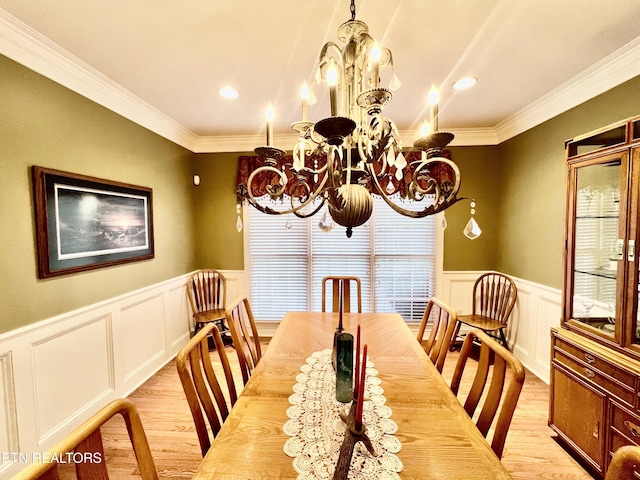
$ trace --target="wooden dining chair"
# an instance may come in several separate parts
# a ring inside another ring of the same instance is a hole
[[[351,312],[351,284],[354,283],[356,288],[357,296],[357,308],[358,313],[362,313],[362,291],[361,282],[359,278],[355,276],[325,276],[322,280],[322,312],[326,312],[327,292],[327,286],[331,284],[332,298],[332,312],[339,312],[340,286],[342,283],[343,289],[343,312]]]
[[[205,420],[205,414],[213,437],[218,433],[224,420],[228,417],[229,411],[226,399],[219,381],[213,368],[208,346],[208,336],[213,337],[225,378],[228,392],[229,403],[232,407],[237,400],[237,393],[231,368],[220,332],[214,324],[210,323],[204,326],[178,353],[176,359],[176,365],[179,376],[195,425],[203,457],[209,449],[212,441]]]
[[[476,421],[476,425],[482,434],[486,437],[500,406],[500,410],[493,434],[491,447],[498,457],[501,458],[507,434],[525,378],[525,371],[520,361],[510,352],[487,334],[477,329],[472,329],[467,333],[452,378],[451,389],[457,396],[467,361],[471,354],[475,343],[480,342],[480,354],[476,373],[464,404],[464,408],[468,415],[473,418],[476,409],[479,405],[490,373],[491,381],[486,397],[483,401],[480,413]],[[507,372],[509,372],[509,379],[506,390]]]
[[[456,326],[457,314],[453,308],[443,302],[436,297],[432,297],[428,303],[417,335],[418,342],[422,344],[427,354],[441,374],[444,364],[454,333]],[[425,332],[428,325],[432,325],[429,336],[425,343],[424,338]]]
[[[193,315],[195,332],[198,332],[207,323],[215,323],[223,334],[228,330],[224,322],[225,318],[226,304],[226,279],[223,274],[216,270],[208,269],[200,269],[189,276],[186,283],[188,296]]]
[[[640,447],[636,446],[629,445],[620,447],[615,451],[606,473],[605,480],[637,480],[640,476]]]
[[[226,317],[233,341],[238,357],[244,384],[246,385],[253,370],[261,358],[262,354],[259,337],[249,301],[246,296],[240,295],[226,311]]]
[[[55,459],[68,463],[67,458],[74,459],[76,476],[79,480],[102,479],[108,479],[109,477],[100,427],[117,414],[122,415],[130,438],[140,472],[142,480],[158,480],[156,468],[140,418],[135,404],[127,399],[117,399],[104,407],[59,442],[41,458],[46,459],[44,463],[33,463],[12,478],[22,480],[56,480],[60,478],[58,470],[59,464]],[[65,455],[72,452],[74,455]]]
[[[458,338],[461,324],[465,324],[473,328],[479,329],[498,340],[507,349],[508,345],[505,333],[509,319],[517,299],[517,288],[514,281],[506,275],[499,273],[492,272],[481,275],[474,283],[473,292],[472,315],[458,315],[454,338]]]

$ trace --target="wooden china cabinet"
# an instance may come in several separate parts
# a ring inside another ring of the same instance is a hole
[[[563,302],[562,326],[552,330],[552,351],[549,425],[556,431],[567,447],[583,459],[597,475],[603,477],[615,450],[622,445],[633,444],[640,445],[640,325],[638,308],[640,236],[640,117],[635,117],[567,141],[566,146],[567,170]]]

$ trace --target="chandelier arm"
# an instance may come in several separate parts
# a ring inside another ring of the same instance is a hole
[[[318,207],[316,208],[311,212],[307,214],[301,213],[297,210],[293,211],[292,213],[299,218],[307,218],[312,216],[319,212],[321,208],[325,205],[326,200],[323,196],[322,199]],[[320,195],[316,195],[317,198]]]
[[[452,161],[444,157],[432,157],[420,163],[416,168],[413,175],[412,182],[416,184],[416,190],[422,193],[427,193],[430,189],[421,189],[418,184],[418,176],[422,170],[426,168],[433,163],[446,163],[453,170],[455,177],[455,182],[453,187],[446,200],[453,196],[457,195],[460,187],[461,177],[458,166]],[[439,201],[437,197],[435,201]]]
[[[325,138],[320,135],[312,128],[311,127],[309,136],[310,140],[320,147],[322,147],[325,143]]]
[[[298,212],[316,199],[323,190],[327,180],[327,176],[325,175],[314,191],[308,196],[306,200],[299,205],[286,210],[278,211],[260,204],[253,194],[252,191],[251,185],[256,174],[267,171],[271,171],[281,176],[284,180],[284,185],[276,192],[280,197],[284,192],[288,178],[281,171],[274,167],[268,166],[262,166],[255,170],[249,177],[247,181],[247,201],[255,208],[265,214],[285,214]],[[270,197],[273,194],[269,193]]]
[[[302,166],[297,172],[302,172],[309,175],[319,175],[323,173],[327,170],[327,163],[321,167],[317,169],[312,168],[304,166],[303,156],[300,155],[299,150],[303,148],[298,146],[297,144],[292,151],[292,155],[294,159],[294,165],[296,160],[300,162]],[[310,140],[305,138],[303,142],[307,142]]]
[[[321,50],[319,57],[319,63],[318,67],[320,70],[321,79],[326,80],[326,77],[322,69],[323,66],[328,63],[328,59],[332,59],[338,63],[343,71],[344,69],[342,51],[340,47],[333,41],[328,41],[330,42],[325,43]],[[335,50],[335,57],[331,55],[330,50]]]
[[[438,213],[444,210],[459,201],[464,199],[463,197],[459,198],[456,196],[460,186],[460,173],[458,167],[452,162],[447,159],[438,157],[437,161],[446,163],[451,166],[454,171],[456,177],[454,187],[447,197],[436,197],[434,204],[427,206],[421,211],[408,210],[403,208],[398,205],[385,193],[380,184],[377,177],[372,170],[372,166],[368,167],[371,173],[371,177],[374,183],[376,190],[376,194],[380,195],[383,199],[393,210],[402,215],[413,218],[420,218]],[[421,168],[432,162],[433,158],[422,163],[418,168]],[[414,180],[412,184],[416,181]]]
[[[393,68],[393,62],[392,53],[388,48],[384,47],[382,50],[386,55],[386,56],[385,60],[380,62],[380,68],[385,67],[389,65]]]

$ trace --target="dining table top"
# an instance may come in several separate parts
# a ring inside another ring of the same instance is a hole
[[[510,475],[477,428],[400,315],[393,313],[344,313],[343,321],[345,331],[355,334],[358,322],[361,326],[361,342],[368,345],[368,356],[375,364],[388,405],[392,411],[391,419],[399,426],[395,437],[402,443],[397,455],[404,466],[399,475],[401,479],[511,479]],[[283,430],[294,386],[301,367],[312,353],[331,348],[338,321],[338,313],[302,312],[288,312],[280,323],[263,356],[196,472],[195,479],[296,479],[298,475],[289,456],[282,450],[288,437]]]

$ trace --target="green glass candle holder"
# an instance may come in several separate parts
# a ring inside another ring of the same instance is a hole
[[[353,398],[353,358],[354,338],[352,334],[344,332],[337,336],[336,343],[336,398],[339,402],[346,403],[350,402]]]

